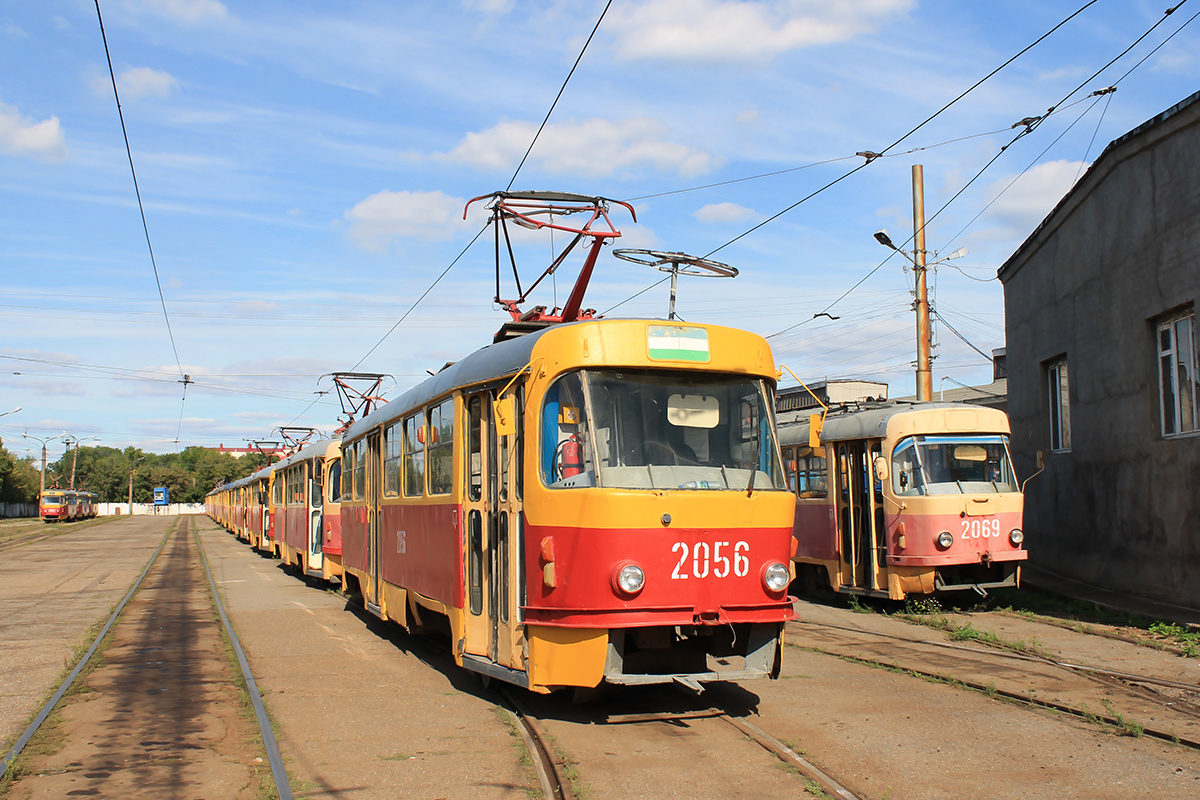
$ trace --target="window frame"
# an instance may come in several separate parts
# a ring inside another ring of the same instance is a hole
[[[428,439],[426,424],[426,413],[424,409],[420,409],[412,414],[404,417],[400,426],[402,432],[403,464],[401,479],[401,494],[405,497],[424,497],[426,468],[425,443],[421,439]]]
[[[1155,325],[1155,336],[1159,402],[1160,434],[1165,439],[1184,437],[1200,434],[1200,415],[1196,407],[1197,390],[1200,386],[1198,382],[1194,307],[1162,318]],[[1180,353],[1180,324],[1187,324],[1187,353]],[[1190,380],[1189,391],[1185,393],[1180,385],[1180,377]],[[1164,367],[1169,358],[1172,366],[1169,376]],[[1191,373],[1180,376],[1179,367],[1185,367]],[[1164,334],[1168,335],[1170,343],[1164,344]],[[1168,400],[1170,404],[1171,417],[1168,421]],[[1189,408],[1185,409],[1185,394]],[[1185,365],[1180,359],[1187,359]]]
[[[1065,354],[1046,363],[1046,381],[1050,443],[1050,452],[1071,452],[1070,401],[1070,377],[1068,360]]]

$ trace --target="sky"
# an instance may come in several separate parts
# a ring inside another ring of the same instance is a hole
[[[684,320],[740,327],[769,337],[777,360],[806,381],[852,378],[886,381],[893,397],[914,393],[913,271],[872,236],[884,227],[901,250],[913,248],[913,165],[922,165],[934,332],[934,390],[991,381],[991,350],[1004,346],[1004,297],[995,273],[1109,143],[1197,91],[1200,0],[1164,16],[1169,0],[759,0],[418,0],[330,3],[301,0],[100,0],[107,53],[94,0],[0,0],[0,415],[0,438],[17,454],[62,453],[64,433],[85,443],[156,451],[274,439],[279,425],[331,430],[340,411],[328,373],[353,370],[387,374],[383,387],[393,398],[443,366],[488,344],[508,315],[495,304],[494,240],[478,197],[506,189],[569,192],[629,202],[638,219],[613,203],[610,218],[623,235],[601,254],[584,305],[611,316],[665,318],[669,308],[663,273],[613,257],[613,246],[683,252],[735,266],[737,278],[680,278],[676,313]],[[518,236],[515,253],[526,284],[548,266],[564,236]],[[581,260],[572,257],[526,304],[562,305]],[[110,58],[129,144],[128,153],[110,75]]]

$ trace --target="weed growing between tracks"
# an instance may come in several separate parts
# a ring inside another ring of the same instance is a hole
[[[513,747],[518,750],[521,769],[530,784],[524,790],[530,798],[535,799],[541,796],[541,791],[533,787],[538,787],[540,783],[533,759],[534,755],[530,752],[518,730],[511,713],[496,704],[492,709],[493,713],[505,728],[513,741]]]

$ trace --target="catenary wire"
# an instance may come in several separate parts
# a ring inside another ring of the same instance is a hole
[[[512,186],[548,122],[557,104],[584,55],[613,1],[608,0],[587,40],[584,44],[575,62],[564,81],[539,128],[510,180],[506,190],[511,189]]]

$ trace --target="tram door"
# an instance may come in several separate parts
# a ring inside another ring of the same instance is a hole
[[[873,471],[873,460],[881,451],[880,442],[850,441],[837,444],[837,496],[839,543],[839,553],[843,585],[866,590],[877,588],[877,578],[880,559],[876,556],[884,542],[883,512],[881,491],[876,487]]]
[[[368,435],[365,465],[365,499],[367,519],[368,566],[369,572],[367,585],[365,591],[367,608],[376,614],[381,616],[381,556],[380,545],[381,529],[379,493],[382,485],[381,477],[380,434],[376,431]]]
[[[323,566],[322,535],[323,517],[323,501],[321,483],[321,473],[324,463],[313,459],[310,463],[311,474],[309,476],[308,491],[307,568],[316,571],[321,571]]]
[[[494,392],[483,392],[465,397],[467,428],[467,478],[464,507],[465,522],[463,526],[467,609],[463,653],[487,659],[505,667],[523,669],[517,607],[519,595],[521,525],[519,450],[520,430],[516,435],[500,436],[496,427],[492,403]]]

